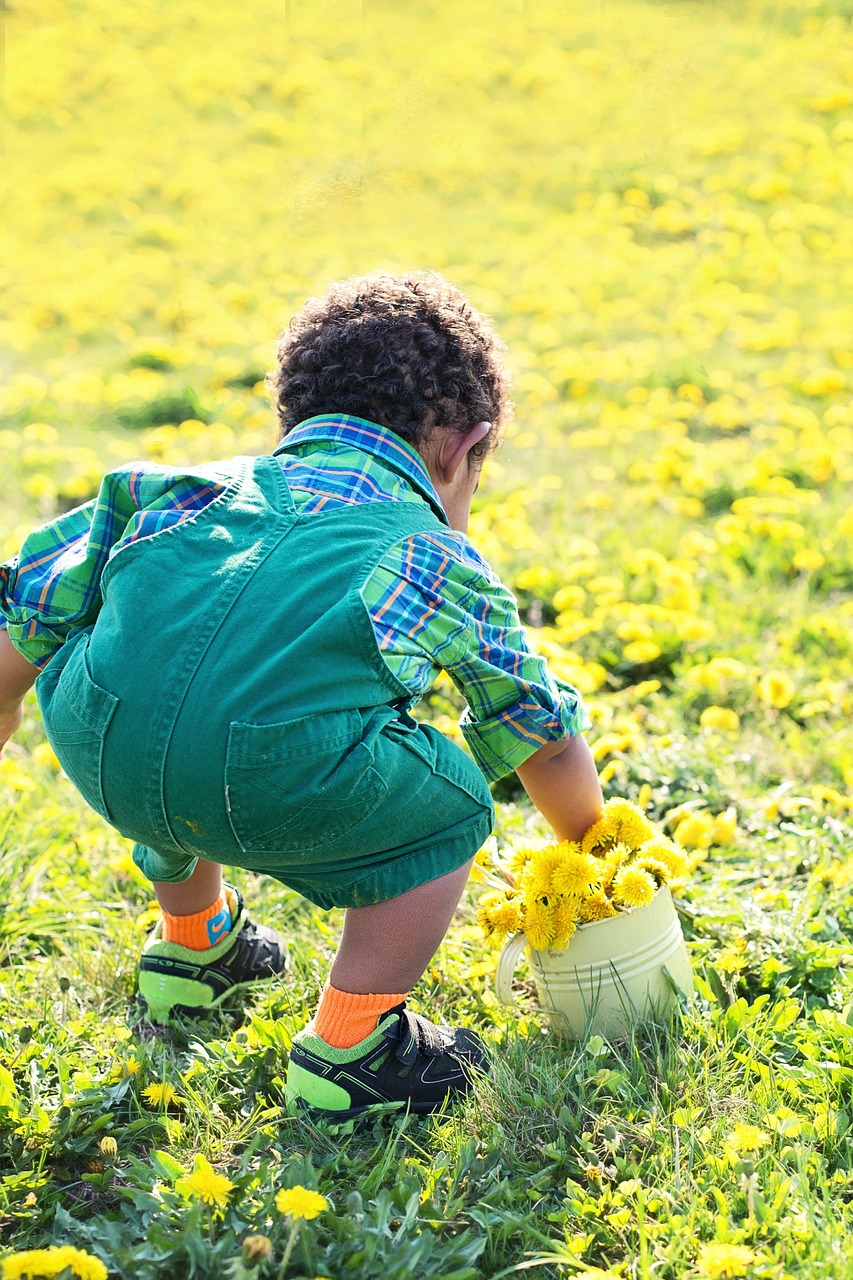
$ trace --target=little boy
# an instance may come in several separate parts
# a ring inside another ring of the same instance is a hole
[[[271,456],[239,458],[178,471],[139,462],[105,476],[98,498],[29,535],[17,560],[0,568],[0,748],[20,722],[21,698],[34,681],[47,732],[63,768],[92,807],[135,844],[134,859],[153,883],[163,917],[142,951],[138,986],[151,1020],[215,1007],[236,987],[283,972],[286,952],[278,933],[250,921],[238,892],[222,884],[222,863],[274,876],[323,908],[346,907],[342,938],[313,1022],[294,1038],[286,1082],[290,1102],[312,1115],[349,1116],[388,1102],[426,1113],[467,1087],[486,1058],[474,1032],[431,1024],[404,1003],[445,935],[476,852],[492,830],[493,809],[487,782],[514,770],[559,839],[576,839],[598,815],[602,794],[582,731],[590,726],[578,691],[557,683],[527,645],[513,599],[464,536],[483,459],[496,445],[507,410],[503,349],[488,320],[438,275],[415,273],[351,278],[306,304],[280,340],[274,388],[282,441]],[[472,756],[409,713],[443,669],[469,704],[461,725]]]

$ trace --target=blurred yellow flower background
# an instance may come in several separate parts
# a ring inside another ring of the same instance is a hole
[[[336,277],[376,268],[436,267],[498,321],[514,376],[515,416],[477,496],[471,536],[516,591],[535,646],[590,700],[593,749],[606,787],[616,795],[640,780],[647,749],[701,735],[708,758],[745,758],[774,786],[796,771],[824,792],[811,803],[849,809],[853,752],[837,729],[851,713],[853,384],[850,196],[853,192],[853,39],[843,6],[824,0],[678,6],[638,0],[585,5],[543,0],[395,5],[367,0],[300,0],[242,8],[179,0],[165,8],[86,0],[74,8],[45,0],[9,11],[6,305],[0,328],[4,357],[0,555],[13,555],[29,526],[91,497],[104,469],[139,455],[170,463],[269,449],[275,429],[261,379],[273,360],[273,337],[301,302]],[[440,687],[429,713],[453,735],[458,704]],[[682,831],[700,849],[712,839],[710,810]],[[23,792],[29,779],[15,763],[3,781]]]

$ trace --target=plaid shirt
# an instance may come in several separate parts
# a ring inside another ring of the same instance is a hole
[[[489,781],[497,779],[518,766],[544,743],[577,734],[591,726],[581,698],[573,687],[555,679],[528,645],[513,597],[463,534],[449,528],[405,538],[386,554],[363,588],[362,596],[373,623],[378,646],[391,672],[410,690],[414,704],[445,670],[468,704],[460,726],[473,755]],[[107,561],[125,546],[192,517],[223,490],[231,473],[227,461],[179,471],[138,462],[107,474],[96,499],[28,535],[17,560],[0,566],[0,621],[23,656],[41,669],[57,651],[72,628],[93,624],[101,606],[100,578]],[[288,434],[285,451],[276,451],[298,511],[306,514],[362,502],[427,502],[443,522],[447,520],[422,458],[396,434],[358,418],[336,415],[309,419]]]

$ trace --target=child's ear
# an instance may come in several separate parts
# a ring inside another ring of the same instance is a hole
[[[465,431],[444,430],[436,454],[436,460],[441,479],[446,483],[452,482],[459,470],[466,462],[471,449],[490,434],[492,424],[488,422],[481,422]]]

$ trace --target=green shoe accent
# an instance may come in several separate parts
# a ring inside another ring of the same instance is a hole
[[[313,1019],[294,1039],[294,1043],[298,1043],[301,1049],[309,1051],[327,1062],[337,1064],[351,1063],[362,1058],[365,1053],[380,1045],[383,1041],[383,1028],[389,1021],[387,1014],[379,1022],[373,1032],[355,1045],[348,1048],[342,1048],[330,1045],[318,1035],[314,1029]]]
[[[147,971],[139,971],[139,993],[144,999],[149,1020],[160,1023],[168,1022],[171,1011],[175,1005],[199,1008],[209,1006],[214,997],[214,992],[211,986],[206,983],[188,978]]]
[[[293,1109],[298,1099],[310,1106],[333,1112],[345,1111],[349,1109],[352,1101],[350,1093],[344,1088],[330,1080],[324,1079],[295,1063],[291,1063],[288,1067],[285,1095],[288,1109]]]

